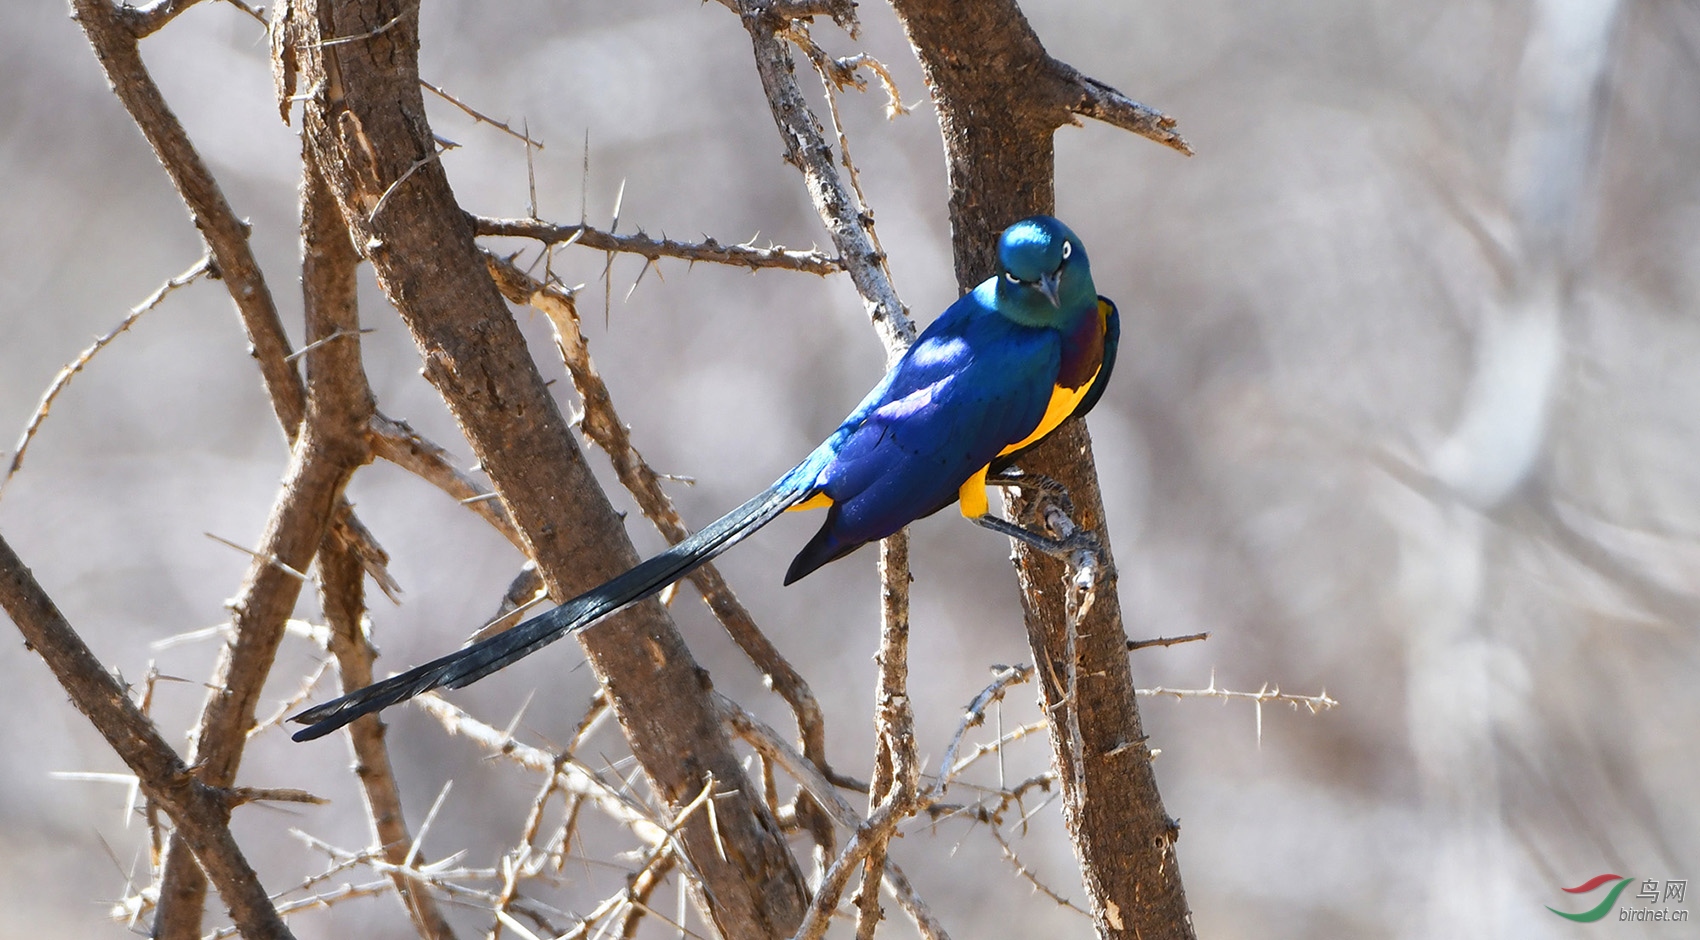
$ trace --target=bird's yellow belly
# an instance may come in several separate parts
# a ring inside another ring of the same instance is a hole
[[[1020,450],[1043,438],[1054,430],[1073,413],[1097,380],[1095,376],[1077,388],[1056,387],[1044,415],[1033,432],[1023,439],[1004,448],[998,453],[1000,457]],[[990,465],[979,469],[959,488],[959,508],[964,517],[972,519],[985,515],[989,510],[989,499],[986,492],[986,478]]]
[[[1074,412],[1076,408],[1091,388],[1096,378],[1095,376],[1077,388],[1056,387],[1046,410],[1038,425],[1032,433],[1020,441],[1006,447],[998,453],[1000,457],[1026,447],[1049,434]]]

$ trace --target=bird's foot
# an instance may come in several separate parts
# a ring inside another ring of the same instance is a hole
[[[981,526],[1005,535],[1061,560],[1068,568],[1069,599],[1068,606],[1071,622],[1084,618],[1094,603],[1102,572],[1103,546],[1097,534],[1090,530],[1076,527],[1067,513],[1052,499],[1045,499],[1037,509],[1045,527],[1056,536],[1043,534],[989,514],[973,519]]]
[[[1048,476],[1025,471],[1018,467],[1010,466],[993,475],[988,475],[986,483],[1004,488],[1020,488],[1025,495],[1039,494],[1047,495],[1055,499],[1065,512],[1073,513],[1074,507],[1066,487],[1058,481]]]
[[[986,513],[972,520],[981,526],[1022,542],[1031,547],[1078,567],[1083,554],[1097,555],[1100,546],[1097,535],[1089,530],[1075,529],[1061,538],[1049,536],[1023,527],[1017,524]]]

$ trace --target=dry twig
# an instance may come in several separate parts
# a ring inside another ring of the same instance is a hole
[[[478,122],[490,125],[524,143],[528,149],[544,150],[543,143],[530,137],[527,132],[516,131],[508,124],[488,116],[466,104],[440,86],[422,78],[420,83],[422,87],[465,113]]]
[[[871,216],[836,172],[831,157],[832,151],[796,80],[794,62],[780,32],[790,26],[790,17],[801,16],[792,6],[778,9],[746,0],[720,0],[739,16],[753,43],[756,69],[785,146],[788,160],[803,173],[806,186],[888,355],[891,361],[915,338],[916,332],[884,269],[884,258],[872,233]],[[809,9],[828,13],[830,5]]]
[[[1160,686],[1149,689],[1139,689],[1139,694],[1149,696],[1169,696],[1177,699],[1192,698],[1216,698],[1224,701],[1241,700],[1252,702],[1255,707],[1257,740],[1260,747],[1263,723],[1262,708],[1265,703],[1284,703],[1296,710],[1301,707],[1307,708],[1311,714],[1317,714],[1338,705],[1338,701],[1331,698],[1324,689],[1318,695],[1304,695],[1281,692],[1278,687],[1272,687],[1266,684],[1256,692],[1238,691],[1218,688],[1213,670],[1208,687],[1201,689],[1173,689]]]
[[[1189,642],[1207,640],[1210,636],[1209,631],[1172,637],[1160,637],[1138,641],[1132,640],[1127,641],[1126,648],[1130,651],[1154,647],[1167,647]]]
[[[650,467],[636,450],[626,426],[615,411],[610,393],[590,356],[570,290],[531,279],[510,262],[486,252],[485,257],[494,278],[510,301],[526,303],[543,312],[553,325],[559,351],[584,404],[580,430],[609,456],[620,480],[644,514],[670,543],[678,543],[690,534],[662,484],[663,476]],[[806,754],[827,772],[824,723],[817,701],[805,680],[764,634],[711,562],[694,570],[688,577],[723,627],[795,713]]]
[[[520,742],[489,725],[477,720],[434,693],[426,693],[412,700],[441,723],[450,734],[464,736],[501,758],[536,772],[553,771],[559,763],[560,789],[590,800],[602,813],[632,829],[635,835],[646,844],[653,844],[663,836],[665,827],[656,823],[651,812],[638,801],[622,792],[621,788],[607,784],[601,777],[578,762]]]
[[[221,791],[198,780],[131,700],[123,686],[101,664],[4,539],[0,537],[0,604],[22,632],[27,645],[46,661],[67,693],[135,774],[150,801],[162,807],[175,824],[174,835],[195,857],[229,908],[233,919],[248,937],[272,940],[291,936],[228,829],[228,802]]]
[[[906,816],[920,809],[919,772],[913,726],[914,718],[908,693],[909,575],[907,534],[900,533],[882,541],[879,566],[881,585],[881,643],[876,659],[878,674],[874,713],[877,736],[875,771],[868,794],[871,807],[891,806],[893,812]],[[862,866],[861,886],[854,900],[858,913],[856,931],[858,940],[871,940],[883,913],[878,902],[878,888],[887,863],[887,843],[895,827],[872,842]]]
[[[471,220],[479,235],[529,238],[550,245],[578,244],[591,249],[614,253],[636,254],[653,263],[665,258],[724,264],[752,269],[775,268],[827,276],[845,269],[842,261],[814,250],[797,250],[774,246],[761,248],[749,243],[729,245],[709,237],[695,243],[652,237],[641,231],[630,235],[619,235],[584,224],[556,224],[533,219],[508,219],[472,216]]]
[[[503,505],[495,499],[496,494],[456,467],[442,447],[420,435],[407,423],[374,412],[368,432],[368,439],[374,455],[413,473],[433,485],[485,519],[523,554],[529,554],[529,549]]]
[[[834,785],[810,762],[790,746],[778,733],[730,699],[716,695],[721,717],[728,727],[768,761],[782,768],[808,792],[838,825],[854,829],[863,823],[862,818],[837,791]],[[885,885],[926,940],[948,940],[948,933],[928,906],[919,896],[898,865],[888,858],[885,867]]]
[[[169,294],[210,272],[211,256],[205,254],[200,260],[182,273],[166,281],[143,301],[131,309],[130,313],[111,330],[97,339],[57,373],[26,424],[4,477],[0,479],[0,494],[21,467],[26,451],[59,394],[65,389],[76,374],[86,367],[95,355],[133,325],[142,315],[158,306]]]

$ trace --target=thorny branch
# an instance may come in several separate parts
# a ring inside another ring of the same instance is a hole
[[[1032,787],[1050,791],[1056,776],[1048,773],[993,793],[990,801],[971,808],[945,806],[940,802],[951,781],[975,760],[1015,740],[1045,729],[1044,721],[1026,725],[976,749],[975,753],[959,761],[954,758],[965,732],[982,723],[987,709],[1002,698],[1008,689],[1036,675],[1031,665],[1001,668],[990,684],[970,703],[940,765],[939,774],[926,789],[914,791],[910,812],[926,812],[939,819],[962,815],[987,824],[1014,872],[1058,903],[1084,913],[1088,912],[1046,885],[1022,863],[1001,828],[1004,813]],[[863,819],[845,819],[849,806],[769,729],[727,700],[720,700],[725,720],[763,755],[786,769],[806,790],[817,795],[839,823],[855,827],[852,841],[833,863],[798,937],[819,937],[839,895],[855,867],[868,865],[905,814],[890,797]],[[1248,699],[1256,702],[1283,701],[1320,710],[1334,703],[1325,694],[1313,697],[1286,695],[1278,692],[1238,693],[1215,689],[1213,680],[1210,690],[1180,691],[1180,696],[1197,695]],[[898,870],[888,861],[884,863],[887,885],[903,902],[904,890],[893,886]],[[1140,690],[1147,695],[1177,695],[1177,689]],[[865,912],[857,929],[876,919]]]
[[[356,519],[340,492],[358,458],[334,456],[323,448],[297,440],[308,411],[306,386],[290,357],[289,343],[271,292],[248,242],[248,226],[238,217],[147,70],[139,52],[137,25],[107,0],[74,0],[73,9],[116,95],[153,148],[206,243],[212,269],[223,280],[240,315],[277,418],[295,449],[290,478],[275,510],[264,553],[303,569],[334,518],[338,537],[354,545],[363,565],[387,591],[393,591],[383,550]],[[251,568],[236,614],[238,638],[215,680],[226,692],[210,696],[195,734],[195,765],[215,787],[231,785],[259,692],[300,585],[269,566]],[[185,852],[168,851],[156,935],[180,940],[199,935],[206,879]],[[188,5],[164,0],[154,29]]]
[[[1024,470],[1055,479],[1068,489],[1079,526],[1098,536],[1099,592],[1082,591],[1079,569],[1070,576],[1056,560],[1024,545],[1017,549],[1017,574],[1062,790],[1063,820],[1073,843],[1097,930],[1100,936],[1190,939],[1194,933],[1172,844],[1178,829],[1163,807],[1138,714],[1119,605],[1115,597],[1113,552],[1085,424],[1069,421],[1020,461]],[[1055,131],[1084,111],[1115,118],[1106,87],[1083,85],[1074,71],[1051,57],[1014,0],[988,0],[968,6],[941,0],[891,0],[924,72],[939,119],[949,183],[952,238],[958,286],[965,291],[996,272],[996,234],[1016,218],[1055,211]],[[1031,522],[1035,501],[1024,495],[1011,509],[1022,522]],[[1176,137],[1163,142],[1178,148],[1185,144]]]
[[[1312,715],[1333,708],[1339,702],[1331,698],[1324,689],[1318,695],[1304,695],[1281,692],[1278,687],[1272,687],[1266,684],[1256,692],[1235,691],[1218,688],[1213,670],[1208,687],[1203,689],[1171,689],[1160,686],[1150,689],[1139,689],[1140,694],[1150,696],[1169,696],[1177,699],[1192,698],[1215,698],[1223,700],[1241,700],[1253,702],[1255,709],[1257,742],[1261,745],[1263,718],[1262,705],[1269,703],[1284,703],[1296,710],[1301,707],[1307,708]]]
[[[322,603],[330,629],[330,650],[337,663],[342,690],[350,691],[372,682],[375,654],[363,630],[363,603],[361,573],[356,560],[344,549],[328,544],[321,547],[320,558]],[[376,851],[385,862],[400,865],[412,839],[408,831],[398,784],[385,741],[385,728],[375,715],[354,723],[349,730],[348,740],[358,774]],[[432,940],[449,940],[455,935],[438,908],[434,897],[399,871],[390,871],[390,881],[420,936]]]
[[[790,163],[798,169],[884,347],[888,364],[894,364],[913,342],[917,332],[895,290],[844,139],[841,133],[839,160],[850,177],[848,186],[832,161],[832,149],[796,80],[794,62],[785,37],[806,41],[805,50],[815,48],[794,8],[778,9],[742,0],[721,0],[739,16],[752,42],[756,69]],[[885,847],[899,823],[919,806],[914,754],[913,717],[908,708],[907,651],[909,580],[907,532],[898,532],[881,543],[881,677],[876,699],[876,723],[881,739],[870,800],[878,806],[854,833],[851,842],[824,873],[797,937],[819,937],[851,875],[859,865],[864,873],[857,937],[870,937],[880,917],[876,887],[885,864]],[[835,128],[839,126],[833,90],[842,86],[843,72],[833,73],[824,55],[811,57],[828,87],[826,93]],[[843,28],[853,33],[857,29],[852,7],[825,8]],[[825,855],[826,843],[817,836],[817,844]]]
[[[1068,908],[1084,916],[1091,917],[1090,912],[1055,891],[1022,862],[1007,837],[998,825],[993,824],[988,827],[991,836],[999,847],[1005,859],[1022,879],[1026,881],[1037,891],[1063,907]]]
[[[360,360],[356,273],[359,263],[333,198],[310,152],[304,161],[301,207],[302,279],[308,336],[323,337],[303,348],[316,358],[309,366],[309,381],[324,385],[322,374],[333,373],[343,420],[325,421],[329,432],[344,436],[339,445],[370,459],[369,426],[376,418],[370,389]],[[318,551],[320,601],[329,629],[328,647],[336,662],[345,693],[371,683],[376,654],[364,631],[365,596],[362,567],[357,552],[331,529]],[[374,839],[388,862],[402,863],[410,840],[398,786],[384,741],[384,728],[376,714],[353,724],[348,734]],[[453,940],[454,934],[432,895],[396,873],[390,880],[423,940]],[[308,418],[321,412],[323,394],[313,395]]]
[[[1167,647],[1189,642],[1207,640],[1210,635],[1209,631],[1172,637],[1160,637],[1143,640],[1130,640],[1126,642],[1126,648],[1130,651],[1155,647]]]
[[[473,229],[438,160],[422,160],[436,149],[418,84],[418,8],[386,6],[380,11],[350,0],[291,3],[289,19],[273,35],[282,98],[304,89],[303,125],[308,146],[324,161],[339,203],[382,288],[423,353],[425,376],[440,393],[529,544],[552,593],[564,599],[629,570],[639,559],[539,372],[475,245]],[[604,684],[630,745],[660,800],[673,807],[696,795],[708,773],[723,784],[713,815],[691,817],[682,831],[702,913],[723,932],[779,935],[801,915],[805,886],[766,809],[759,803],[708,704],[702,673],[661,605],[644,601],[576,637]],[[383,213],[373,211],[388,192]]]
[[[522,142],[529,148],[544,150],[543,143],[530,137],[528,133],[514,130],[509,124],[491,117],[468,105],[443,88],[422,78],[420,83],[422,87],[459,109],[479,123],[487,124]]]
[[[1053,59],[1051,64],[1063,81],[1075,87],[1078,98],[1068,104],[1073,113],[1095,119],[1129,131],[1187,155],[1192,155],[1193,151],[1185,139],[1174,130],[1178,123],[1175,118],[1130,98],[1105,83],[1084,75],[1070,65]]]
[[[787,153],[786,159],[803,173],[805,185],[876,330],[886,350],[888,361],[894,361],[917,334],[885,270],[885,259],[872,232],[872,214],[837,174],[830,147],[796,80],[794,62],[781,33],[791,22],[781,17],[797,15],[748,0],[720,0],[741,19],[752,41],[756,68]]]
[[[866,82],[859,73],[863,66],[877,75],[888,96],[886,114],[889,119],[908,113],[888,69],[876,59],[865,54],[839,59],[829,57],[810,35],[806,21],[792,20],[783,31],[784,38],[801,49],[810,60],[822,82],[831,126],[838,143],[840,164],[845,169],[849,186],[863,217],[867,219],[867,236],[879,258],[879,269],[886,281],[891,280],[885,254],[872,225],[872,213],[861,186],[859,173],[851,157],[848,137],[843,128],[836,92],[849,88],[866,91]],[[908,338],[899,343],[885,336],[889,362],[907,346]]]
[[[303,583],[281,568],[305,571],[323,541],[334,538],[333,517],[348,512],[341,493],[356,468],[371,458],[363,437],[374,405],[360,363],[357,337],[317,346],[305,359],[308,376],[305,415],[287,473],[258,552],[231,607],[234,636],[223,650],[192,742],[191,760],[207,783],[225,788],[233,785],[250,729],[255,726],[257,703]],[[310,166],[303,223],[303,283],[309,342],[340,333],[358,333],[352,256],[333,206],[314,204],[312,198],[322,186]],[[198,936],[205,888],[199,870],[184,855],[168,850],[156,930],[164,938]]]
[[[305,414],[305,387],[298,372],[288,363],[289,344],[271,292],[249,244],[247,227],[237,215],[142,62],[135,36],[120,22],[119,9],[108,0],[73,0],[74,17],[82,25],[118,97],[146,137],[189,210],[208,247],[214,269],[226,285],[240,313],[277,416],[291,439]]]
[[[610,457],[619,478],[646,517],[671,544],[684,540],[690,533],[662,485],[662,476],[645,462],[632,443],[629,431],[614,409],[611,396],[589,354],[571,291],[532,279],[509,261],[486,252],[484,257],[498,286],[511,302],[528,304],[546,314],[555,330],[557,346],[582,401],[581,431]],[[794,711],[806,754],[830,775],[826,755],[824,722],[817,701],[805,680],[768,639],[711,562],[693,571],[689,578],[719,622]]]
[[[824,776],[802,755],[796,752],[778,733],[737,704],[723,696],[716,696],[722,719],[732,731],[749,744],[766,760],[784,769],[831,817],[836,824],[853,829],[864,823],[862,817],[837,791],[833,783]],[[947,940],[948,936],[942,924],[916,892],[897,864],[888,858],[885,863],[884,883],[923,936],[930,939]]]
[[[208,254],[178,276],[169,279],[139,304],[111,330],[97,339],[70,363],[61,368],[43,395],[37,407],[26,423],[4,477],[0,479],[0,494],[22,466],[25,454],[33,438],[48,415],[54,402],[75,375],[88,365],[94,356],[130,327],[144,314],[158,306],[169,294],[209,273],[211,269],[211,258]]]
[[[536,851],[536,840],[551,799],[559,792],[559,770],[570,757],[570,747],[557,756],[554,767],[545,773],[545,780],[523,824],[520,839],[501,859],[502,885],[494,911],[498,921],[491,931],[493,939],[499,937],[503,917],[518,894],[520,883],[525,876],[540,870],[563,855],[570,827],[564,825],[561,841],[562,850],[559,854],[546,848],[541,852]],[[576,817],[576,807],[581,804],[569,798],[569,803],[574,809],[569,815],[569,819]]]
[[[931,919],[930,910],[912,894],[896,865],[882,857],[881,848],[904,816],[923,812],[938,820],[961,815],[987,824],[1015,873],[1060,904],[1082,911],[1077,905],[1044,884],[1021,861],[1000,828],[1004,813],[1032,787],[1050,790],[1056,779],[1051,773],[993,792],[988,802],[968,807],[941,802],[953,780],[976,761],[1015,741],[1046,729],[1043,721],[1021,726],[959,759],[956,755],[968,731],[982,724],[988,710],[1013,687],[1035,677],[1033,666],[1000,667],[990,683],[969,703],[928,787],[914,789],[905,812],[890,798],[874,806],[867,817],[862,819],[808,761],[790,749],[777,734],[729,699],[719,698],[723,721],[769,761],[783,769],[830,813],[837,824],[851,828],[856,836],[829,869],[799,937],[818,937],[855,868],[884,872],[885,883],[926,936],[942,936],[943,928]],[[1282,701],[1320,711],[1335,703],[1326,695],[1300,696],[1268,690],[1248,693],[1216,689],[1213,678],[1209,690],[1140,689],[1141,695],[1206,696],[1262,702]],[[878,921],[871,908],[859,900],[858,931]],[[880,867],[871,865],[875,858],[882,858]]]
[[[368,431],[368,443],[374,455],[413,473],[438,488],[486,520],[523,554],[529,554],[529,549],[502,503],[495,499],[492,491],[454,465],[445,449],[419,434],[407,423],[374,413]]]
[[[245,325],[278,417],[292,442],[308,411],[306,389],[290,358],[289,348],[271,293],[247,243],[247,228],[237,217],[141,62],[135,29],[106,0],[76,0],[75,11],[118,96],[149,141],[188,207],[208,246],[211,266],[226,283]],[[282,575],[277,567],[257,560],[236,608],[238,628],[234,655],[224,659],[218,684],[225,691],[210,698],[196,737],[196,763],[212,786],[230,785],[248,728],[253,725],[254,703],[300,583]],[[382,552],[352,517],[339,493],[358,458],[343,459],[324,447],[308,441],[297,448],[291,479],[275,512],[263,555],[300,570],[306,566],[334,512],[341,521],[339,531],[360,545],[359,554],[376,575],[382,568]],[[183,852],[168,852],[156,932],[167,938],[198,935],[205,885],[201,872]],[[160,24],[183,7],[167,4]]]
[[[512,219],[472,216],[471,221],[479,235],[529,238],[550,245],[580,245],[594,250],[635,254],[654,262],[666,257],[693,262],[709,262],[756,269],[777,268],[826,276],[844,270],[844,262],[815,250],[797,250],[774,246],[761,248],[749,243],[728,245],[710,237],[694,243],[650,236],[643,232],[625,235],[600,230],[586,224],[560,224],[531,219]]]
[[[879,565],[881,580],[881,642],[876,658],[878,677],[875,704],[876,749],[874,774],[869,791],[870,806],[875,810],[889,805],[900,817],[912,813],[918,800],[918,765],[914,735],[914,718],[908,692],[909,583],[908,538],[900,537],[882,541]],[[874,839],[862,864],[861,886],[855,901],[858,911],[857,940],[871,940],[883,913],[878,902],[878,890],[887,860],[886,838]],[[816,901],[827,905],[825,881]]]
[[[164,809],[175,825],[174,836],[187,846],[215,886],[238,926],[250,937],[274,940],[291,936],[228,828],[229,802],[220,790],[197,779],[79,636],[7,542],[0,537],[0,604],[22,632],[27,646],[44,658],[67,693],[134,773],[150,801]]]
[[[1033,667],[1026,665],[998,667],[992,682],[972,700],[965,712],[964,718],[949,743],[940,762],[941,774],[938,784],[941,793],[948,785],[951,777],[967,767],[978,755],[972,756],[959,764],[954,758],[967,731],[982,724],[987,708],[1001,700],[1010,687],[1028,681],[1033,676]]]
[[[382,875],[403,877],[422,891],[434,892],[455,903],[493,909],[498,899],[495,892],[475,888],[463,882],[487,882],[499,876],[494,869],[471,868],[458,865],[458,855],[427,866],[416,864],[402,865],[386,861],[379,850],[352,852],[338,848],[299,831],[293,831],[295,835],[309,846],[327,854],[334,862],[329,869],[306,879],[291,891],[296,892],[309,890],[342,872],[364,864]],[[522,915],[552,936],[560,936],[567,931],[558,921],[577,919],[575,915],[531,899],[517,899],[510,904],[510,910]],[[345,898],[341,892],[329,892],[291,903],[294,908],[327,907]],[[393,889],[393,882],[380,882],[358,888],[362,894],[377,894]]]
[[[448,734],[463,736],[482,747],[496,758],[512,762],[532,772],[554,772],[558,779],[556,786],[562,791],[590,801],[598,810],[611,819],[632,829],[637,837],[646,844],[653,844],[663,837],[665,826],[658,826],[649,811],[620,788],[607,783],[597,774],[574,760],[562,760],[560,756],[518,741],[509,734],[477,720],[434,693],[427,693],[411,700],[441,723]]]

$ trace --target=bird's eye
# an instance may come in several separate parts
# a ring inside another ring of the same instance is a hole
[[[1023,282],[1011,272],[1006,272],[1004,276],[1009,283],[1013,285],[1019,285]]]
[[[1072,253],[1072,242],[1065,241],[1062,246],[1061,253],[1062,260],[1068,260]]]

